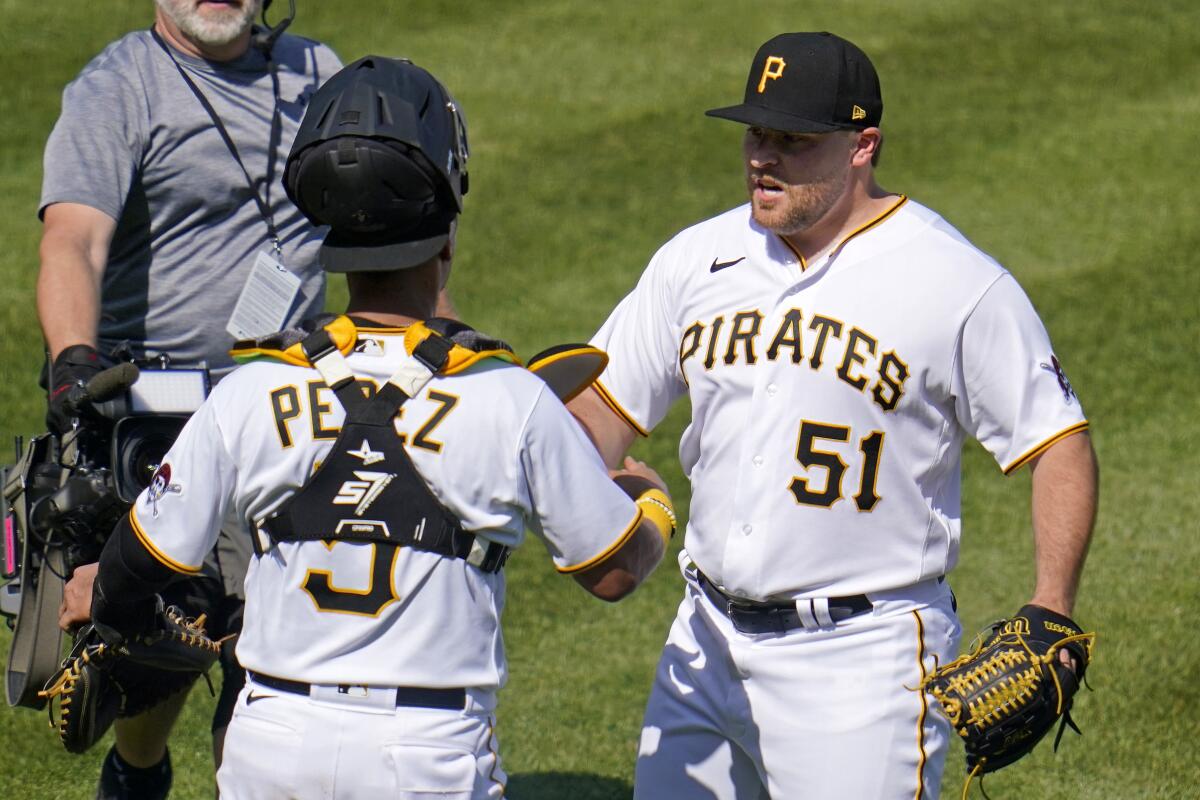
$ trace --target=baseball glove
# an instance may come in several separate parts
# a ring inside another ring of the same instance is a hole
[[[221,644],[206,636],[203,617],[188,620],[176,606],[163,608],[160,600],[150,625],[136,634],[120,635],[110,629],[89,624],[80,630],[70,653],[39,695],[49,700],[50,721],[68,752],[83,753],[101,738],[117,717],[134,716],[160,703],[168,697],[189,686],[198,675],[205,674],[218,658]],[[58,721],[53,709],[58,698]]]
[[[1069,618],[1035,605],[1026,605],[1014,617],[993,623],[989,631],[977,638],[971,651],[936,670],[923,681],[921,688],[930,694],[964,742],[969,783],[973,777],[995,771],[1025,756],[1061,717],[1055,750],[1066,726],[1080,733],[1070,715],[1072,700],[1090,660],[1096,634],[1086,633]],[[1075,670],[1063,663],[1060,657],[1064,649],[1073,657]]]

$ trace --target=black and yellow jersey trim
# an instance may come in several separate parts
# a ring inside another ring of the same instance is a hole
[[[853,231],[842,239],[830,250],[830,254],[839,252],[849,241],[884,222],[899,210],[908,200],[907,195],[899,195],[897,202],[879,215]],[[808,262],[804,255],[785,237],[779,236],[781,240],[794,254],[798,258],[802,271],[807,269]]]
[[[359,333],[365,334],[394,335],[404,335],[407,331],[409,326],[389,326],[370,324],[365,324],[362,322],[354,322]]]
[[[262,358],[274,359],[293,366],[312,367],[302,348],[301,339],[294,331],[286,331],[256,340],[239,341],[230,352],[231,357],[240,364]],[[481,350],[477,351],[455,344],[449,352],[447,362],[440,374],[451,375],[463,371],[486,358],[496,358],[522,367],[521,361],[512,352],[503,349]],[[343,356],[350,355],[358,341],[359,329],[348,316],[341,315],[322,326]],[[401,334],[407,352],[412,353],[420,343],[435,332],[419,321],[407,326],[394,328],[371,327],[362,329],[366,334]]]
[[[1088,429],[1089,424],[1086,420],[1070,427],[1058,433],[1037,445],[1018,458],[1008,466],[1003,469],[1003,474],[1008,475],[1035,458],[1056,443],[1074,434]]]
[[[857,229],[845,237],[837,246],[834,250],[839,250],[846,245],[849,241],[858,236],[879,225],[885,221],[898,211],[908,200],[907,195],[899,195],[897,201],[890,207],[877,217],[861,226]]]
[[[130,509],[129,518],[132,528],[138,540],[151,556],[156,560],[173,571],[186,575],[199,575],[202,565],[191,566],[182,563],[168,556],[152,541],[139,522],[136,513],[136,507]]]
[[[569,574],[582,571],[598,565],[608,559],[622,547],[636,532],[642,523],[644,516],[641,509],[637,508],[636,514],[633,520],[618,538],[607,548],[602,552],[582,563],[565,567],[555,567],[560,574]]]
[[[612,396],[598,378],[592,385],[595,389],[597,393],[609,408],[619,417],[623,420],[636,432],[643,437],[647,437],[651,434],[635,420],[632,415],[621,406]]]

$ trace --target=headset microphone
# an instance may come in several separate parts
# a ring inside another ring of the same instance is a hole
[[[295,18],[296,10],[295,0],[289,0],[289,12],[275,27],[268,24],[266,14],[272,0],[265,0],[262,11],[262,20],[264,28],[256,31],[251,39],[254,47],[262,51],[269,56],[275,43]]]

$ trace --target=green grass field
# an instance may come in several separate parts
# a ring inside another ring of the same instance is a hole
[[[1076,618],[1099,633],[1096,657],[1075,715],[1086,736],[1067,735],[1057,755],[1044,743],[1030,758],[987,778],[992,797],[1097,800],[1196,797],[1200,780],[1200,644],[1193,634],[1200,609],[1200,426],[1195,422],[1200,386],[1200,220],[1194,142],[1200,123],[1200,7],[1193,0],[989,3],[918,0],[849,3],[517,0],[459,3],[432,0],[301,1],[295,31],[330,42],[346,62],[368,53],[409,56],[444,79],[466,109],[474,154],[452,290],[465,320],[509,340],[524,356],[558,341],[586,339],[635,279],[658,244],[683,227],[742,201],[737,126],[703,118],[702,110],[738,100],[750,59],[760,42],[784,30],[834,30],[870,52],[882,76],[886,105],[882,184],[936,209],[1016,274],[1039,308],[1090,418],[1102,469],[1102,504]],[[629,797],[642,705],[682,584],[670,561],[627,602],[604,606],[555,573],[536,543],[511,560],[506,631],[513,677],[501,697],[499,733],[513,798],[613,800]],[[0,442],[39,430],[43,404],[35,383],[42,351],[34,308],[42,145],[58,113],[61,87],[107,42],[151,20],[151,0],[0,2]],[[1005,479],[979,447],[966,454],[963,558],[952,579],[967,632],[1022,605],[1033,587],[1026,474]],[[64,753],[41,713],[0,708],[0,785],[13,798],[90,798],[105,743],[82,757]],[[211,798],[208,722],[213,700],[196,690],[172,744],[178,799]],[[688,411],[679,407],[637,453],[659,466],[686,510],[686,491],[674,450]],[[964,772],[957,746],[947,765],[944,796],[957,797]]]

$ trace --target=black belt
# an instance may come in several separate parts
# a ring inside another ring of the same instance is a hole
[[[463,710],[466,705],[466,690],[461,688],[396,687],[396,707],[413,707],[455,710]],[[308,696],[310,692],[311,684],[279,678],[248,671],[247,676],[256,683],[283,692]],[[349,684],[340,684],[339,690],[347,692],[356,687]]]
[[[766,633],[782,633],[805,625],[794,603],[763,603],[730,596],[724,593],[698,569],[696,573],[701,588],[708,599],[717,609],[727,616],[739,632],[751,634]],[[864,594],[855,596],[828,598],[828,616],[836,623],[872,610],[873,604]]]

